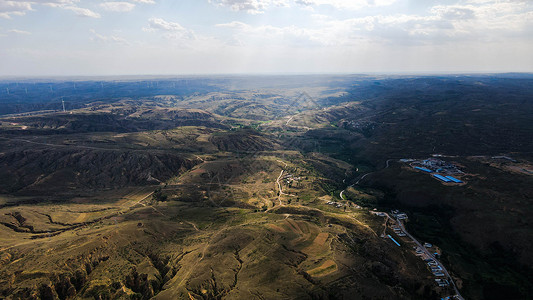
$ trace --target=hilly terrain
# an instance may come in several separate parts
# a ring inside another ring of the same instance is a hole
[[[533,77],[527,74],[444,76],[362,76],[350,75],[268,76],[225,76],[178,78],[130,78],[3,80],[0,87],[10,91],[0,97],[0,298],[11,299],[442,299],[533,299],[531,257],[533,193]],[[427,163],[454,170],[461,183],[444,182],[415,167]]]

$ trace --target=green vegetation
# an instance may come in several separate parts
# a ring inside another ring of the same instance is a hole
[[[163,194],[162,189],[163,188],[159,187],[153,192],[152,197],[152,199],[155,201],[161,201],[163,202],[168,200],[168,195]]]
[[[373,299],[439,299],[449,293],[437,287],[426,266],[410,250],[380,238],[384,221],[357,207],[407,210],[409,231],[420,239],[438,245],[443,252],[442,258],[466,299],[530,299],[533,295],[531,288],[533,261],[529,254],[533,241],[531,237],[533,177],[527,172],[533,164],[532,100],[532,79],[525,75],[523,79],[490,76],[377,78],[350,76],[326,76],[194,79],[188,87],[178,87],[179,92],[169,93],[173,80],[160,81],[161,89],[133,88],[131,82],[116,82],[116,90],[106,96],[89,82],[80,83],[78,96],[68,96],[68,113],[50,111],[13,115],[4,114],[51,108],[60,95],[11,95],[0,104],[0,200],[0,298],[68,299],[94,297],[117,299],[310,299],[368,298]],[[401,158],[426,158],[439,152],[462,168],[466,185],[446,185],[397,161]],[[57,82],[57,90],[69,94],[65,83]],[[511,156],[512,160],[491,158],[501,154]]]

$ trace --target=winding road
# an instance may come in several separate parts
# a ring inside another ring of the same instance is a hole
[[[355,183],[350,185],[340,192],[339,196],[341,200],[345,200],[343,197],[343,195],[346,189],[350,187],[353,187],[354,185],[358,185],[360,181],[364,179],[366,176],[371,174],[377,171],[373,171],[373,172],[366,173],[361,176]],[[396,159],[388,159],[387,161],[386,159],[386,164],[384,168],[384,169],[389,168],[390,162],[391,161]],[[343,181],[344,184],[345,180],[345,178]]]
[[[277,185],[279,190],[278,199],[280,206],[284,206],[283,205],[281,201],[281,198],[282,194],[283,194],[281,185],[279,181],[282,176],[284,172],[284,170],[282,170],[276,181]]]

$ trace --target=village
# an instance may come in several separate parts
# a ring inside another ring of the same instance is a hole
[[[375,208],[368,213],[385,218],[383,230],[379,237],[390,239],[397,247],[407,246],[411,248],[414,255],[418,256],[426,265],[428,270],[432,275],[436,284],[441,288],[443,293],[447,291],[455,291],[455,295],[449,296],[441,299],[463,299],[457,289],[453,280],[444,266],[439,260],[442,254],[441,249],[437,246],[427,242],[421,243],[417,239],[407,232],[404,224],[409,218],[407,213],[396,210],[392,210],[388,213],[383,211],[379,211]],[[346,205],[342,203],[334,201],[327,201],[326,204],[337,208],[346,210]],[[355,204],[355,208],[361,209],[363,208]],[[447,166],[450,170],[454,168]]]
[[[414,254],[424,261],[428,269],[432,274],[437,285],[444,289],[452,287],[456,294],[442,299],[463,299],[457,289],[453,280],[444,266],[438,259],[441,257],[442,253],[440,249],[436,246],[426,242],[422,244],[418,240],[408,233],[405,227],[404,222],[408,220],[408,215],[405,213],[398,210],[393,210],[388,213],[374,210],[369,213],[385,218],[384,229],[380,237],[390,239],[396,246],[400,247],[404,245],[412,247]],[[392,231],[396,238],[395,238],[386,231]]]

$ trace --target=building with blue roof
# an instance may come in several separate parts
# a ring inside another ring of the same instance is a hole
[[[401,246],[391,235],[387,235],[387,237],[389,237],[397,246]]]
[[[452,181],[456,183],[462,183],[462,181],[458,179],[451,176],[447,176],[445,177]]]
[[[421,167],[414,167],[414,169],[420,170],[425,172],[432,173],[433,171],[429,169]]]
[[[438,174],[433,174],[434,177],[444,182],[450,182],[453,180],[450,180],[450,179]]]

